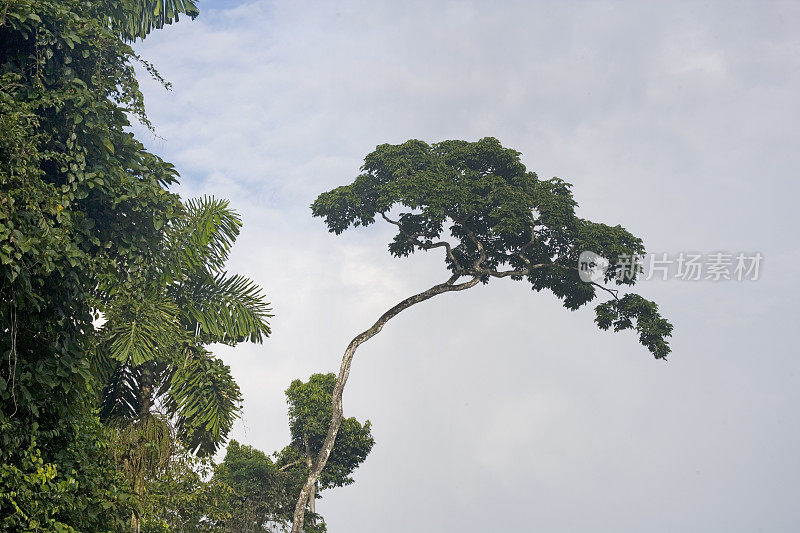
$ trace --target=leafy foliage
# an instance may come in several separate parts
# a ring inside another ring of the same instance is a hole
[[[215,466],[210,458],[199,458],[179,449],[172,457],[167,468],[156,471],[147,481],[147,491],[143,499],[142,519],[142,531],[146,533],[193,533],[199,531],[224,531],[224,523],[230,519],[233,510],[232,491],[231,487],[213,476]]]
[[[205,356],[194,357],[184,366],[176,370],[170,388],[171,399],[177,405],[171,410],[178,414],[177,429],[182,436],[182,443],[190,450],[196,450],[202,455],[212,454],[230,430],[237,416],[241,397],[238,386],[230,374],[230,369],[217,359]]]
[[[306,383],[295,379],[286,392],[289,408],[289,425],[292,439],[290,444],[282,453],[282,465],[301,457],[301,464],[305,466],[311,463],[320,451],[329,428],[332,416],[331,398],[336,379],[333,373],[326,374],[313,374]],[[362,425],[355,417],[343,419],[332,453],[319,479],[320,489],[325,489],[344,486],[353,483],[352,473],[366,458],[375,443],[371,433],[371,424],[368,420]]]
[[[194,19],[199,13],[196,0],[121,0],[112,13],[111,17],[112,25],[120,34],[123,39],[132,41],[138,38],[144,39],[153,29],[159,29],[168,24],[179,21],[181,13]]]
[[[294,497],[302,481],[295,473],[282,471],[272,459],[260,450],[241,444],[234,440],[229,443],[224,461],[217,468],[214,479],[225,484],[231,488],[230,516],[223,524],[223,531],[238,532],[267,532],[281,528],[290,520]],[[324,522],[320,522],[321,529],[311,529],[315,531],[324,531]]]
[[[284,531],[291,525],[295,502],[308,472],[308,465],[321,444],[330,422],[331,393],[335,378],[333,374],[315,374],[306,382],[295,380],[286,391],[289,408],[289,423],[293,441],[282,450],[271,455],[233,440],[228,443],[225,457],[222,463],[215,465],[207,458],[198,458],[183,450],[178,449],[165,466],[155,463],[145,476],[147,490],[143,493],[142,530],[146,532],[218,531],[231,533]],[[355,418],[347,418],[336,447],[321,479],[320,488],[327,489],[353,483],[353,471],[362,463],[374,444],[368,421],[361,425]],[[320,533],[326,530],[324,519],[312,510],[305,510],[305,532]],[[160,457],[153,451],[143,451],[154,460]]]
[[[670,350],[668,345],[664,339],[665,333],[669,334],[672,330],[672,325],[667,321],[659,316],[657,304],[647,300],[636,294],[627,294],[621,298],[609,301],[597,306],[596,311],[596,322],[601,329],[606,330],[613,326],[614,331],[619,331],[627,329],[635,329],[639,335],[640,343],[645,346],[658,358],[665,358]]]
[[[162,472],[171,464],[177,434],[204,453],[212,452],[230,428],[241,395],[227,368],[201,347],[208,342],[260,341],[268,335],[268,306],[252,281],[224,273],[223,265],[242,222],[223,200],[204,199],[184,204],[166,189],[178,176],[173,167],[148,151],[127,131],[130,115],[149,126],[132,64],[139,62],[161,79],[125,42],[178,19],[178,14],[196,15],[196,3],[190,0],[40,0],[9,0],[0,11],[0,213],[0,307],[4,334],[0,339],[0,350],[9,364],[0,375],[0,530],[117,531],[124,529],[132,512],[140,514],[145,471]],[[105,387],[99,416],[112,424],[103,427],[94,408],[97,382]],[[92,324],[103,310],[106,325],[98,332]]]
[[[109,2],[88,2],[81,0],[9,0],[0,11],[0,269],[1,354],[8,363],[0,376],[0,422],[3,444],[0,448],[0,529],[7,530],[117,531],[132,507],[132,496],[117,473],[107,445],[111,436],[98,423],[93,408],[93,376],[88,355],[95,338],[91,310],[99,308],[109,296],[100,288],[111,279],[133,275],[159,248],[162,233],[154,227],[154,213],[169,221],[181,208],[177,197],[164,189],[177,178],[173,167],[148,151],[127,131],[129,114],[147,122],[133,67],[136,56],[109,26]]]
[[[362,171],[352,184],[321,194],[312,205],[313,216],[323,217],[330,231],[338,234],[350,227],[372,224],[379,217],[397,227],[397,233],[389,245],[389,252],[398,257],[406,256],[416,251],[444,248],[446,266],[456,279],[462,276],[474,277],[485,283],[494,277],[526,280],[535,291],[549,290],[569,309],[576,309],[594,300],[600,290],[606,290],[618,298],[616,290],[580,280],[577,267],[580,253],[589,250],[608,258],[610,262],[605,281],[616,280],[617,285],[634,285],[639,274],[634,269],[627,273],[624,258],[644,254],[643,242],[620,226],[610,226],[577,217],[570,184],[559,178],[543,180],[520,163],[519,152],[504,147],[493,137],[475,142],[451,140],[430,145],[414,139],[399,145],[383,144],[366,157]],[[597,307],[598,325],[605,326],[609,313],[622,313],[623,319],[637,322],[642,343],[657,358],[664,358],[670,352],[666,338],[671,335],[672,326],[659,316],[656,305],[634,294],[625,299]]]

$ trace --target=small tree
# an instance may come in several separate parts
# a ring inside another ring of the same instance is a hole
[[[227,367],[205,348],[210,344],[221,343],[233,346],[240,342],[262,342],[269,334],[270,308],[259,286],[246,277],[226,272],[225,264],[241,228],[241,218],[225,201],[207,197],[187,202],[184,210],[165,226],[162,247],[147,264],[143,262],[138,275],[111,279],[102,287],[111,296],[102,308],[107,320],[100,331],[100,341],[95,359],[95,371],[105,388],[100,401],[101,419],[131,422],[161,409],[174,421],[180,442],[189,450],[209,456],[221,445],[237,416],[240,392]]]
[[[596,299],[599,290],[612,298],[596,307],[596,322],[601,329],[636,329],[641,343],[659,360],[671,352],[666,338],[671,335],[672,325],[659,315],[657,305],[633,293],[620,296],[617,290],[604,285],[615,280],[617,285],[634,285],[639,273],[624,260],[645,253],[642,241],[618,225],[613,227],[577,217],[570,184],[558,178],[542,180],[520,162],[520,153],[502,146],[495,138],[485,138],[477,142],[447,141],[431,145],[414,139],[399,145],[383,144],[366,157],[362,172],[353,183],[321,194],[312,205],[313,216],[323,217],[330,231],[338,234],[351,226],[366,226],[380,219],[396,227],[398,232],[388,246],[391,254],[400,258],[415,252],[442,248],[449,279],[407,298],[388,310],[368,329],[356,336],[347,346],[333,390],[330,427],[298,498],[293,516],[293,533],[301,533],[306,505],[330,457],[342,422],[342,396],[356,349],[381,330],[390,319],[411,306],[444,293],[465,290],[498,277],[527,282],[537,291],[548,289],[572,311]],[[610,260],[602,282],[582,282],[577,271],[580,252],[589,250]]]
[[[336,385],[336,376],[332,373],[326,374],[315,374],[305,383],[298,379],[292,382],[286,393],[289,406],[289,423],[291,434],[291,444],[282,451],[280,461],[285,469],[294,465],[302,465],[304,478],[312,469],[314,460],[322,448],[329,430],[332,418],[331,398]],[[315,502],[317,491],[353,484],[352,472],[364,461],[374,445],[374,440],[371,434],[371,423],[367,420],[363,425],[354,417],[342,419],[334,447],[309,496],[310,511],[315,514]]]

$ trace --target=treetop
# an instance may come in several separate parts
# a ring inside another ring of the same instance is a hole
[[[598,325],[606,330],[608,321],[637,329],[642,337],[642,329],[649,331],[647,346],[657,358],[664,358],[670,351],[664,338],[671,334],[671,325],[657,314],[657,304],[646,305],[618,302],[617,291],[599,283],[582,281],[578,274],[578,262],[581,251],[592,251],[608,259],[610,263],[603,281],[632,286],[638,279],[638,268],[630,269],[623,259],[639,256],[645,252],[643,241],[619,225],[612,226],[578,217],[571,184],[560,178],[541,179],[520,161],[520,152],[505,147],[495,138],[487,137],[475,142],[451,140],[430,144],[415,139],[396,145],[382,144],[366,157],[360,173],[352,183],[321,194],[311,206],[313,215],[324,219],[329,231],[338,234],[352,226],[367,226],[380,219],[397,227],[397,233],[389,245],[391,255],[404,257],[418,250],[445,249],[445,265],[452,275],[450,283],[465,275],[485,283],[494,277],[528,281],[535,291],[548,289],[572,311],[595,299],[599,289],[612,294],[618,303],[598,308]],[[627,314],[627,322],[619,313]]]

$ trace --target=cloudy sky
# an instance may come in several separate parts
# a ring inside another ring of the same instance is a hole
[[[181,194],[226,196],[244,217],[244,229],[231,260],[230,270],[250,275],[266,288],[275,310],[274,335],[264,344],[218,349],[243,389],[245,411],[232,436],[270,453],[289,439],[284,391],[292,379],[337,369],[345,344],[395,302],[447,278],[438,252],[396,260],[385,251],[392,231],[378,224],[333,236],[307,208],[319,193],[353,180],[365,155],[385,141],[495,138],[523,153],[523,162],[542,177],[560,176],[573,184],[582,217],[624,226],[643,238],[651,253],[760,252],[764,257],[758,281],[644,281],[640,288],[676,325],[669,362],[655,361],[631,334],[597,331],[590,308],[569,313],[553,297],[507,279],[437,298],[404,312],[358,352],[345,396],[345,415],[371,419],[377,444],[350,487],[329,491],[318,505],[332,533],[484,531],[707,532],[796,531],[800,520],[800,432],[797,409],[800,398],[796,299],[800,294],[797,219],[800,124],[800,7],[799,3],[381,2],[264,2],[201,0],[202,16],[155,33],[136,47],[174,86],[169,93],[150,80],[142,83],[157,136],[137,129],[147,146],[181,169]]]

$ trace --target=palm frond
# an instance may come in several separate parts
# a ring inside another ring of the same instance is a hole
[[[176,430],[187,449],[202,456],[213,454],[224,441],[239,413],[241,398],[240,389],[231,376],[229,367],[203,349],[183,367],[176,370],[172,378],[170,394],[174,402],[177,419]]]
[[[100,333],[105,353],[117,361],[137,366],[151,360],[168,360],[174,357],[174,349],[186,335],[185,331],[178,318],[179,310],[172,300],[164,298],[142,298],[138,300],[131,299],[115,302],[106,311],[107,322],[103,326]]]
[[[100,417],[103,422],[107,422],[111,420],[134,420],[138,415],[141,407],[136,369],[126,364],[117,364],[102,393],[100,403]]]
[[[100,417],[103,422],[116,421],[120,423],[125,420],[132,421],[148,413],[141,413],[144,402],[142,396],[142,370],[146,365],[153,385],[152,397],[148,400],[150,404],[167,403],[168,399],[169,384],[175,368],[170,364],[159,362],[150,361],[140,366],[133,366],[122,363],[116,363],[116,367],[109,378],[100,398]]]
[[[186,325],[196,332],[203,343],[216,342],[232,345],[242,341],[260,342],[271,334],[268,319],[272,317],[270,306],[258,285],[248,278],[238,275],[229,276],[223,272],[213,277],[197,278],[190,280],[182,289],[182,293],[179,298],[183,312],[190,322]]]
[[[165,25],[178,21],[181,14],[187,15],[193,19],[199,14],[196,0],[115,0],[111,7],[110,12],[112,26],[118,31],[122,38],[128,41],[133,41],[139,38],[144,39],[152,30],[161,28]]]
[[[165,241],[165,252],[164,271],[166,283],[179,282],[198,274],[207,273],[212,275],[221,272],[242,226],[241,218],[236,211],[230,208],[229,201],[206,196],[201,198],[187,200],[184,214],[173,222],[167,233]]]

